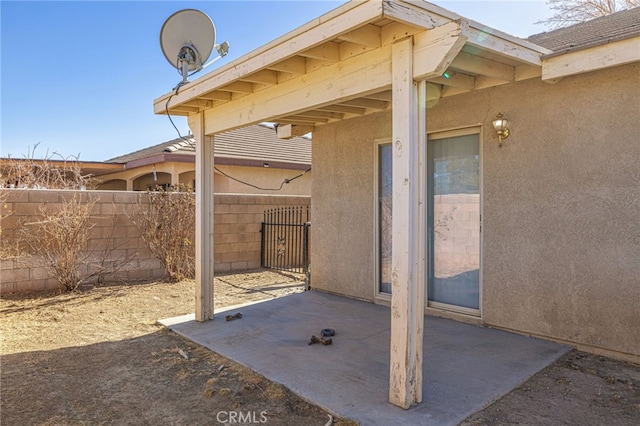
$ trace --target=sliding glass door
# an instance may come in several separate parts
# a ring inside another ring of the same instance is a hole
[[[427,189],[428,197],[428,284],[427,293],[429,305],[456,310],[479,310],[480,254],[480,166],[479,137],[478,133],[455,136],[429,136],[427,151],[428,167]]]
[[[378,287],[377,292],[384,294],[391,294],[391,276],[392,240],[392,152],[390,143],[377,144],[378,172],[377,204],[378,230],[378,264],[377,279]]]
[[[471,314],[478,314],[480,303],[479,293],[480,283],[480,168],[479,133],[448,133],[429,136],[427,151],[427,270],[427,304],[434,307]],[[390,143],[377,144],[377,284],[376,295],[391,294],[392,224],[393,207],[392,202],[392,152]]]

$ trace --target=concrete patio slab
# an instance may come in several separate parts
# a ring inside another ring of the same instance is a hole
[[[336,415],[357,420],[363,425],[454,425],[508,392],[568,351],[569,347],[546,341],[430,316],[425,317],[424,338],[423,388],[424,402],[405,411],[388,403],[390,323],[389,308],[333,295],[310,291],[237,308],[227,309],[227,313],[241,312],[244,318],[228,322],[224,320],[224,311],[216,311],[216,320],[203,323],[194,322],[193,315],[159,321],[183,336],[253,369],[271,380],[282,384],[311,402]],[[318,336],[324,327],[337,330],[332,345],[307,345],[312,334]]]

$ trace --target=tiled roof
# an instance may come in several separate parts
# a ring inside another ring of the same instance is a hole
[[[564,53],[604,44],[640,35],[640,7],[621,11],[567,27],[530,36],[528,41],[554,51],[552,55]]]
[[[105,161],[105,163],[118,163],[123,164],[127,162],[144,158],[161,153],[168,147],[182,140],[180,138],[165,142],[155,145],[130,153],[119,156]]]
[[[265,162],[275,162],[299,164],[311,164],[311,139],[303,137],[296,137],[289,139],[278,139],[274,128],[261,124],[246,127],[215,135],[214,144],[214,154],[216,158],[226,158],[244,160],[255,160]],[[107,160],[106,163],[124,163],[164,153],[195,155],[195,139],[191,136],[183,138],[178,138],[131,153]]]

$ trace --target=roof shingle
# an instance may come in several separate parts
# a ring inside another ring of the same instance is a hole
[[[621,11],[567,27],[530,36],[527,40],[554,51],[550,56],[583,49],[629,38],[640,35],[640,7]]]
[[[257,160],[265,162],[278,162],[296,164],[311,164],[311,139],[304,137],[296,137],[286,140],[277,138],[276,131],[267,125],[261,124],[246,127],[215,135],[214,144],[214,154],[216,158],[229,158],[245,160]],[[195,139],[191,136],[178,138],[111,159],[105,162],[109,163],[125,163],[163,153],[195,155]]]

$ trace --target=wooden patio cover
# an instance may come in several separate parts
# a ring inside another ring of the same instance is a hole
[[[372,0],[350,2],[242,57],[154,101],[155,113],[188,116],[189,125],[196,139],[196,193],[197,213],[196,236],[196,320],[213,319],[214,278],[213,233],[213,149],[215,134],[264,121],[280,123],[278,130],[280,137],[305,134],[320,125],[392,109],[393,183],[393,233],[390,368],[389,401],[405,409],[422,401],[422,340],[426,244],[424,236],[426,227],[425,192],[426,106],[439,98],[542,76],[542,56],[551,51],[485,26],[423,1],[395,0]]]

